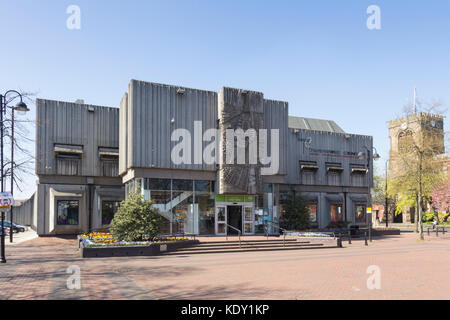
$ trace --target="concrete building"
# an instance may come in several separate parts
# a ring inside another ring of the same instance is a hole
[[[243,89],[223,88],[217,92],[132,80],[120,103],[120,108],[113,108],[37,99],[36,173],[39,179],[36,193],[28,206],[32,208],[32,224],[40,235],[86,232],[92,230],[107,228],[120,202],[139,184],[145,198],[152,200],[165,219],[164,233],[186,233],[204,235],[225,235],[239,229],[245,234],[263,233],[265,224],[269,226],[271,234],[279,232],[276,225],[280,220],[288,194],[295,193],[309,199],[312,223],[318,227],[325,228],[332,222],[344,221],[364,225],[371,219],[366,214],[368,198],[368,185],[372,183],[372,162],[367,169],[367,159],[359,157],[359,153],[373,149],[372,137],[345,133],[334,121],[289,117],[288,102],[265,99],[263,93]],[[233,161],[243,155],[246,161],[265,146],[267,157],[254,163],[250,161],[229,163],[230,156],[228,146],[232,143]],[[239,138],[226,135],[232,129],[249,133],[240,145]],[[259,146],[255,150],[249,129],[253,129]],[[208,153],[213,156],[213,162],[207,160]],[[180,131],[190,136],[177,135]]]

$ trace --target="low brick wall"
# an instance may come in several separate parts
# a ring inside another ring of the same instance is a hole
[[[166,252],[174,251],[178,249],[192,246],[200,242],[197,240],[186,240],[184,241],[166,242],[156,243],[146,246],[125,246],[95,247],[85,247],[84,242],[80,241],[80,253],[83,258],[117,257],[132,256],[155,256],[160,254]]]

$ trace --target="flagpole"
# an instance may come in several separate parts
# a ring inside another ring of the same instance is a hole
[[[416,88],[414,88],[414,114],[417,114],[416,102],[417,94]]]

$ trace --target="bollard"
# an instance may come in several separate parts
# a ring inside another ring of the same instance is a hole
[[[372,242],[372,228],[370,224],[369,227],[369,241]]]
[[[349,244],[352,244],[351,239],[351,231],[348,232],[348,238],[349,236],[348,240]]]
[[[365,246],[368,246],[367,235],[367,231],[364,232],[365,238]]]
[[[436,237],[438,237],[438,231],[439,227],[436,227]]]
[[[338,248],[342,248],[343,247],[342,244],[342,239],[340,235],[339,236],[337,239],[337,246]]]
[[[430,236],[430,229],[428,226],[427,231],[427,235]]]

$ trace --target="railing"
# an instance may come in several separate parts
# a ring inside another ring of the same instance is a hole
[[[226,223],[224,223],[224,225],[238,232],[239,240],[239,246],[241,249],[241,235],[242,231],[237,228]],[[228,230],[227,228],[226,237],[227,242],[228,240]]]
[[[449,232],[446,230],[446,226],[441,226],[437,225],[433,227],[427,226],[427,233],[429,237],[430,235],[430,231],[431,229],[433,233],[435,229],[436,235],[438,238],[438,233],[441,232],[444,236],[446,232]],[[441,231],[438,230],[441,229]]]
[[[283,233],[283,247],[285,247],[286,232],[291,232],[285,229],[280,227],[278,222],[270,221],[266,221],[266,225],[265,223],[264,228],[267,239],[269,238],[269,232],[268,225],[271,224],[273,226],[277,225],[278,230],[281,230]]]

